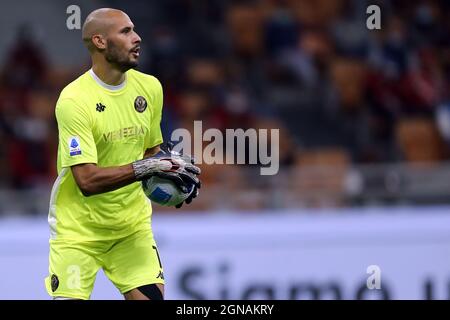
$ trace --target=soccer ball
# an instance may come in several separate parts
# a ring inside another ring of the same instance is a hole
[[[188,193],[183,193],[176,185],[173,181],[155,176],[153,176],[148,179],[142,180],[142,185],[144,192],[149,199],[154,202],[160,205],[165,206],[175,206],[181,203],[188,198],[192,191],[193,193],[194,186],[192,185]]]

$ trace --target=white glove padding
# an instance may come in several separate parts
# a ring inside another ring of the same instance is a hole
[[[199,186],[200,182],[197,177],[201,172],[200,168],[194,165],[192,159],[186,156],[181,156],[178,154],[173,152],[171,153],[160,153],[153,157],[133,162],[132,164],[136,179],[139,181],[154,175],[156,175],[162,178],[168,178],[174,181],[180,188],[184,192],[188,192],[187,184],[191,183]]]

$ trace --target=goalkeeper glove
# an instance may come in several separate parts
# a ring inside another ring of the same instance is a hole
[[[147,178],[151,176],[157,176],[164,179],[168,179],[174,182],[179,187],[182,192],[187,193],[191,190],[190,186],[194,185],[194,189],[200,188],[201,183],[197,176],[201,173],[201,169],[194,165],[194,158],[187,156],[183,156],[178,153],[171,150],[173,144],[169,143],[168,144],[161,146],[161,151],[154,156],[133,162],[132,165],[136,179],[139,181]]]
[[[186,188],[187,192],[191,191],[187,199],[186,199],[181,203],[175,206],[177,209],[181,208],[185,201],[187,205],[191,203],[193,199],[197,197],[199,193],[199,189],[201,188],[201,182],[197,177],[200,173],[200,169],[199,169],[198,173],[192,171],[188,169],[186,170],[188,171],[185,175],[181,174],[180,177],[183,181]],[[161,146],[161,154],[169,154],[176,155],[182,157],[185,162],[190,164],[194,166],[195,159],[191,156],[185,155],[180,154],[174,151],[172,151],[173,145],[171,142],[167,142],[166,144]],[[172,179],[176,184],[178,179],[171,174],[169,175],[162,174],[166,176],[157,175],[167,179]]]
[[[188,191],[192,189],[187,199],[175,206],[178,209],[182,207],[183,203],[190,204],[194,198],[196,198],[199,194],[199,190],[201,187],[201,182],[197,176],[201,172],[196,173],[191,171],[185,176],[181,175],[182,179],[188,187]],[[180,156],[188,163],[194,166],[195,159],[188,155],[183,155],[172,151],[173,144],[169,141],[165,146],[161,148],[164,152],[172,154],[176,154]]]

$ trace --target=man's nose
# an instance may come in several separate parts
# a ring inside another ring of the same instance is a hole
[[[134,43],[141,43],[141,38],[136,32],[135,34],[135,38],[133,42]]]

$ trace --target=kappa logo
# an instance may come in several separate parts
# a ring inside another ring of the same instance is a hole
[[[106,106],[101,103],[97,103],[96,106],[96,111],[101,112],[103,112],[105,110]]]
[[[59,281],[58,277],[54,274],[52,274],[51,279],[51,286],[52,292],[55,292],[59,286]]]
[[[159,273],[156,278],[160,278],[160,279],[164,280],[164,275],[162,271],[159,271]]]

